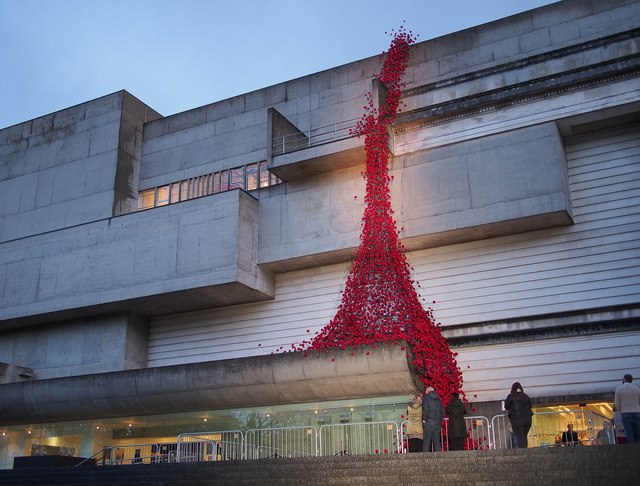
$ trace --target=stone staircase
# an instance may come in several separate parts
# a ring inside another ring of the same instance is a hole
[[[630,445],[510,450],[468,451],[437,453],[396,454],[285,459],[273,459],[192,463],[88,467],[73,468],[67,467],[0,470],[0,486],[22,485],[37,486],[99,485],[214,486],[339,485],[418,485],[423,484],[469,486],[511,485],[634,486],[640,485],[640,444]]]

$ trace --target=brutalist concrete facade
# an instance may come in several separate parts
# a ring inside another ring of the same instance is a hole
[[[360,115],[367,92],[383,103],[385,90],[373,80],[380,60],[377,56],[164,118],[125,91],[0,130],[0,362],[5,363],[0,388],[0,424],[63,420],[74,415],[46,396],[57,393],[46,380],[65,380],[60,390],[95,390],[86,400],[101,405],[77,416],[125,414],[121,399],[87,385],[87,380],[112,380],[114,384],[145,379],[145,394],[164,393],[163,376],[173,381],[173,368],[148,365],[156,321],[170,315],[175,336],[182,332],[187,313],[238,309],[278,300],[278,276],[347,263],[359,241],[362,202],[353,196],[363,193],[363,140],[349,136],[348,129]],[[615,130],[637,135],[640,116],[640,2],[633,0],[598,1],[568,0],[413,46],[406,80],[405,105],[392,134],[392,202],[403,241],[410,253],[481,242],[489,248],[500,238],[527,234],[553,252],[578,225],[604,246],[630,240],[640,220],[630,206],[602,200],[602,208],[626,219],[617,236],[583,222],[576,212],[577,190],[621,177],[626,200],[638,200],[637,170],[594,173],[592,182],[576,181],[567,147],[568,139],[590,133],[615,141]],[[640,346],[640,289],[631,281],[617,281],[619,268],[604,268],[597,277],[610,283],[583,300],[568,298],[549,308],[540,296],[523,315],[500,303],[478,318],[462,318],[442,328],[465,361],[465,350],[562,337],[607,336]],[[283,183],[250,191],[235,190],[137,212],[140,191],[263,161]],[[588,386],[562,377],[551,387],[539,384],[540,399],[607,397],[607,384],[621,371],[640,373],[630,349],[622,361]],[[327,382],[325,374],[304,377],[312,385],[295,387],[297,395],[273,394],[285,401],[348,398],[348,383],[363,370],[345,365]],[[374,379],[358,396],[410,393],[414,382],[408,366],[400,365],[393,359],[397,387],[380,388]],[[205,365],[228,373],[207,384],[213,387],[238,379],[237,369],[173,355],[187,374]],[[478,389],[482,400],[494,401],[508,379],[487,372],[473,380],[498,383]],[[198,395],[197,407],[222,405],[199,394],[201,382],[194,389],[179,387],[186,400],[173,402],[187,410],[188,397]],[[233,354],[246,374],[259,354],[246,346]],[[640,249],[626,246],[625,268],[640,274]],[[639,167],[638,146],[631,143],[626,149],[627,167]],[[284,321],[276,330],[298,341],[307,337]],[[241,375],[246,387],[278,382]],[[263,393],[246,393],[245,406],[261,404]],[[513,258],[513,267],[528,265],[533,253]],[[617,353],[614,343],[594,366],[600,366]],[[253,309],[258,323],[270,313]],[[282,355],[282,361],[295,368],[301,364]],[[489,266],[476,271],[490,276],[495,269]],[[569,295],[570,281],[556,293]],[[36,401],[23,408],[19,397]],[[302,321],[305,308],[296,311]]]

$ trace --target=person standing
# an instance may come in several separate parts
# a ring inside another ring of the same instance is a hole
[[[467,437],[467,430],[464,416],[467,412],[463,402],[460,399],[458,393],[453,393],[450,401],[446,408],[446,412],[449,417],[447,432],[449,446],[449,450],[464,450],[464,444]]]
[[[614,402],[616,410],[620,411],[622,418],[624,429],[627,439],[627,443],[631,443],[640,442],[640,388],[632,384],[633,378],[631,374],[625,374],[623,378],[622,385],[618,386],[615,391]]]
[[[407,426],[406,431],[408,438],[408,449],[409,453],[422,451],[423,439],[422,414],[422,396],[420,393],[416,393],[410,401],[407,407]]]
[[[561,441],[562,445],[569,446],[579,445],[579,440],[577,432],[573,430],[573,424],[569,423],[566,431],[562,433]]]
[[[425,390],[425,395],[422,402],[423,442],[422,452],[430,452],[433,445],[433,451],[442,451],[441,436],[441,429],[445,411],[443,404],[438,394],[432,386],[428,386]]]
[[[613,412],[614,410],[613,418],[616,440],[616,444],[623,444],[627,443],[626,434],[624,430],[624,426],[620,412],[616,408],[614,404]]]
[[[528,443],[527,435],[531,427],[532,421],[532,403],[530,398],[523,390],[522,386],[519,382],[515,382],[512,386],[511,391],[508,395],[505,401],[505,408],[508,412],[508,416],[516,439],[517,448],[528,448]]]

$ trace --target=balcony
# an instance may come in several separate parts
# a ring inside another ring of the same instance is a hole
[[[269,170],[282,180],[288,181],[363,164],[366,159],[363,137],[355,137],[352,132],[356,125],[358,118],[339,122],[305,131],[301,131],[274,109],[270,109],[270,122],[271,142],[269,147],[268,162]]]

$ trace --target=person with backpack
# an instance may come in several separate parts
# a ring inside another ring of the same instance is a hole
[[[508,395],[505,401],[505,408],[508,412],[508,415],[514,435],[515,435],[517,448],[528,448],[528,443],[527,436],[532,424],[532,403],[530,397],[523,391],[523,387],[519,382],[515,382],[512,386],[511,391]]]

